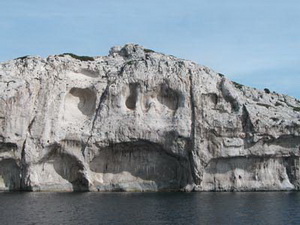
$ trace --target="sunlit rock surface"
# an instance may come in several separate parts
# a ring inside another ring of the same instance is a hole
[[[79,58],[68,54],[51,56],[46,59],[35,57],[24,57],[0,64],[0,190],[67,191],[155,191],[162,190],[215,191],[290,190],[298,190],[300,186],[300,102],[288,96],[254,89],[235,83],[206,67],[198,65],[193,62],[154,52],[137,45],[130,44],[123,47],[113,47],[107,57]]]

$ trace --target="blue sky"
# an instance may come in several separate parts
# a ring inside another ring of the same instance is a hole
[[[0,0],[0,62],[26,55],[39,55],[43,57],[53,54],[71,52],[81,55],[107,55],[110,47],[127,43],[137,43],[151,49],[178,57],[192,60],[200,64],[208,66],[215,70],[240,83],[262,89],[266,87],[273,91],[288,94],[300,99],[300,0],[251,0],[246,1],[236,0],[146,0],[53,0],[49,1],[33,0]]]

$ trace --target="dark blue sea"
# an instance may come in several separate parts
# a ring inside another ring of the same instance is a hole
[[[284,225],[291,224],[300,224],[300,193],[296,192],[262,192],[252,193],[248,192],[240,193],[65,193],[21,192],[5,193],[0,193],[0,225],[19,224],[29,225],[73,224],[71,225],[83,224],[87,225],[92,224],[168,224],[172,225],[177,224],[194,224],[231,225],[280,224]]]

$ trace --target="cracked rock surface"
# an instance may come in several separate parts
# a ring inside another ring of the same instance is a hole
[[[51,56],[45,59],[38,57],[24,57],[0,64],[0,190],[65,191],[156,191],[160,190],[215,191],[290,190],[299,190],[300,183],[300,101],[289,96],[257,90],[232,82],[222,75],[208,68],[189,61],[158,53],[134,44],[129,44],[122,47],[113,47],[108,56],[79,58],[68,54]]]

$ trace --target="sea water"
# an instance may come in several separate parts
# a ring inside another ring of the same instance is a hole
[[[39,225],[44,224],[70,224],[74,225],[79,224],[150,224],[193,224],[232,225],[237,224],[241,225],[270,224],[274,225],[279,224],[300,224],[300,193],[296,192],[255,192],[233,193],[213,193],[209,192],[197,193],[64,193],[30,192],[14,192],[10,193],[0,193],[0,225],[21,224]]]

